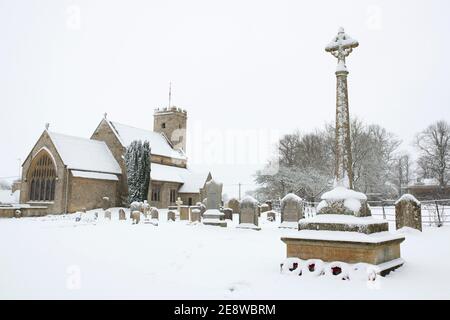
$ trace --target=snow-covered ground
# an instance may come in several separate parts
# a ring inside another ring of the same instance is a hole
[[[450,227],[425,227],[423,233],[408,229],[403,231],[407,238],[402,245],[402,256],[406,261],[404,266],[384,278],[379,277],[373,282],[358,280],[343,281],[324,276],[316,278],[312,277],[286,275],[280,274],[280,263],[285,259],[285,246],[279,237],[297,231],[278,228],[279,222],[267,222],[264,217],[260,219],[261,231],[237,229],[237,217],[225,228],[190,224],[184,221],[166,222],[166,212],[160,212],[160,226],[145,224],[132,225],[130,220],[118,221],[118,209],[114,209],[111,221],[103,219],[103,210],[96,210],[99,214],[99,221],[94,221],[94,211],[88,212],[80,223],[75,221],[76,215],[49,216],[40,218],[0,219],[0,299],[11,298],[50,298],[73,299],[85,298],[156,299],[371,299],[413,299],[450,298]]]

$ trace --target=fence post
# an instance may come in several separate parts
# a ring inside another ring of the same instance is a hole
[[[383,219],[386,220],[385,207],[384,208],[385,203],[383,199],[381,202],[383,215]]]
[[[437,210],[438,225],[436,226],[440,227],[442,226],[440,214],[439,209],[438,202],[439,201],[435,200],[436,212]]]

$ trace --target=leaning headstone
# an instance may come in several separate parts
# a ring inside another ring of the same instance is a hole
[[[119,220],[126,220],[126,215],[124,209],[121,208],[119,211]]]
[[[167,216],[167,220],[170,221],[175,221],[176,219],[175,212],[173,211],[168,211]]]
[[[233,211],[233,213],[240,213],[240,204],[239,200],[233,198],[228,201],[228,207],[232,209]]]
[[[258,220],[258,201],[251,196],[247,196],[240,202],[240,207],[239,224],[236,228],[243,228],[247,229],[260,230]]]
[[[230,208],[224,208],[223,210],[225,220],[226,219],[233,220],[233,210]]]
[[[408,227],[416,229],[422,232],[421,204],[412,194],[404,194],[400,199],[396,201],[395,206],[396,230],[404,227]]]
[[[222,183],[218,183],[213,180],[211,180],[206,183],[206,195],[207,193],[206,209],[207,209],[203,216],[203,224],[208,225],[226,227],[227,225],[226,221],[223,221],[224,213],[219,210],[221,204],[222,194],[222,190],[223,186]]]
[[[104,218],[107,219],[111,220],[111,212],[108,210],[107,209],[104,213]]]
[[[302,199],[293,193],[289,193],[283,198],[281,202],[281,223],[280,228],[289,228],[298,229],[298,221],[303,218],[303,212]]]
[[[139,211],[133,211],[131,214],[132,224],[138,224],[140,222],[140,218],[141,212]]]
[[[272,210],[270,211],[268,211],[267,214],[267,220],[271,222],[274,222],[276,219],[276,212]]]
[[[103,197],[102,200],[102,209],[105,210],[109,209],[111,206],[109,197]]]
[[[190,219],[191,222],[200,222],[201,220],[201,210],[196,208],[191,210]]]

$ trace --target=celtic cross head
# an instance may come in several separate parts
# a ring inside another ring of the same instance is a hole
[[[338,59],[338,68],[341,67],[345,69],[345,58],[352,52],[354,47],[355,49],[360,44],[345,33],[343,28],[341,27],[338,32],[337,36],[335,36],[331,42],[326,46],[325,51],[330,53]]]

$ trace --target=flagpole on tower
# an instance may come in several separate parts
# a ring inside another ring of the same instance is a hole
[[[170,109],[171,105],[171,82],[169,82],[169,104],[168,106]]]

